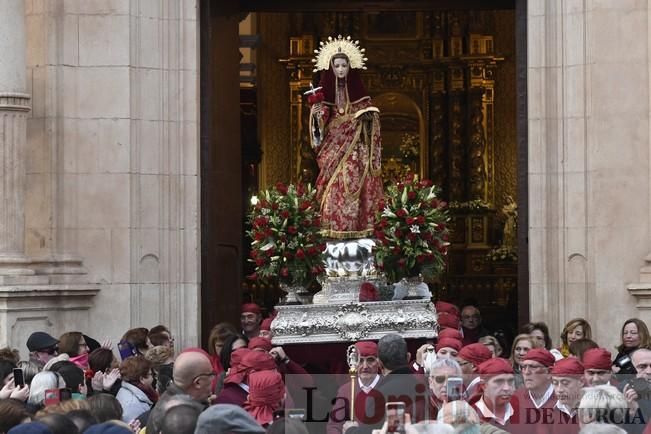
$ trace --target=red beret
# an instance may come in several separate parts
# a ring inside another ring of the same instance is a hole
[[[355,344],[355,348],[356,347],[361,357],[375,356],[376,358],[378,355],[378,347],[376,343],[371,341],[360,341]]]
[[[484,375],[492,375],[509,374],[513,374],[514,372],[513,368],[510,363],[506,360],[502,358],[492,358],[478,365],[478,370],[479,374]]]
[[[449,338],[457,339],[458,340],[462,341],[463,337],[461,333],[458,329],[451,328],[448,328],[441,330],[438,335],[438,339]]]
[[[435,304],[435,308],[438,313],[445,313],[453,315],[458,317],[460,314],[459,308],[455,305],[454,304],[443,301],[437,301]]]
[[[245,370],[242,366],[242,360],[251,350],[247,348],[239,348],[231,353],[230,365],[230,369],[224,381],[226,383],[233,383],[237,384],[241,383],[245,375]]]
[[[462,359],[471,363],[477,367],[481,364],[488,360],[492,358],[492,354],[490,350],[483,344],[479,343],[474,343],[465,346],[461,349],[458,355]]]
[[[609,351],[604,348],[593,348],[584,352],[583,356],[582,363],[585,369],[612,370],[612,355]]]
[[[584,371],[584,367],[578,359],[573,357],[562,359],[556,362],[551,371],[552,376],[574,376],[583,375]]]
[[[548,350],[544,348],[534,348],[527,352],[523,359],[524,361],[529,360],[537,362],[548,368],[554,365],[555,361],[555,357]]]
[[[273,318],[269,317],[271,318],[267,318],[262,321],[260,326],[260,330],[264,330],[269,331],[271,330],[271,324],[273,320]]]
[[[447,348],[451,348],[457,351],[459,351],[462,347],[462,342],[456,339],[448,338],[442,338],[444,339],[439,339],[435,347],[437,352],[441,349],[447,347]]]
[[[458,316],[446,313],[440,313],[438,316],[438,323],[441,328],[449,328],[458,329],[460,324],[459,318]]]
[[[246,303],[248,304],[243,304],[242,307],[241,312],[244,313],[248,313],[261,314],[261,307],[254,303]]]
[[[248,345],[248,349],[254,350],[255,349],[261,349],[268,352],[273,348],[271,341],[267,338],[263,337],[254,337],[249,341]]]

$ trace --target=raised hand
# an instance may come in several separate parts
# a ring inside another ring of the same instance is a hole
[[[30,390],[28,385],[24,385],[19,387],[14,387],[9,397],[15,399],[22,401],[27,401],[29,394]]]
[[[119,369],[115,368],[108,372],[110,373],[104,375],[103,384],[103,389],[106,390],[110,390],[111,388],[115,383],[121,377]]]
[[[94,375],[91,381],[92,390],[98,392],[102,390],[103,388],[104,373],[101,371],[97,371]]]

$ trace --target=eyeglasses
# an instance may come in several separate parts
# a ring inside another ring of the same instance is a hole
[[[430,377],[434,379],[435,383],[439,384],[443,384],[447,381],[448,377],[447,375],[438,375],[436,376]]]
[[[480,315],[474,314],[476,315],[462,315],[462,317],[461,318],[465,320],[478,320],[480,319]]]

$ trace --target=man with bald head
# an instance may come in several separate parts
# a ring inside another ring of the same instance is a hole
[[[633,366],[637,372],[636,376],[637,384],[634,384],[632,380],[628,381],[624,387],[623,392],[629,407],[629,414],[633,415],[627,428],[627,432],[635,434],[644,432],[644,428],[651,419],[651,392],[648,391],[651,387],[651,350],[647,349],[637,349],[630,355]],[[645,383],[647,390],[642,393]]]
[[[187,395],[194,401],[202,405],[204,408],[208,406],[211,395],[211,388],[212,380],[215,375],[213,371],[211,363],[206,352],[198,348],[192,348],[184,351],[176,358],[173,371],[173,379],[166,390],[152,410],[147,423],[147,432],[154,433],[160,432],[160,425],[169,401],[180,395]]]

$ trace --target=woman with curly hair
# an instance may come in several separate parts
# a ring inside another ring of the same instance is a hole
[[[591,328],[590,324],[584,318],[576,318],[569,321],[562,330],[561,337],[561,346],[559,350],[563,357],[567,357],[571,354],[569,346],[574,342],[580,339],[592,339]]]
[[[116,397],[122,406],[123,410],[122,420],[128,423],[139,416],[143,413],[151,409],[158,399],[158,395],[153,386],[153,379],[151,363],[142,356],[135,356],[126,359],[122,362],[120,370],[122,378],[122,386]]]

